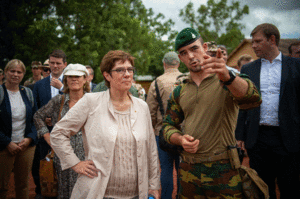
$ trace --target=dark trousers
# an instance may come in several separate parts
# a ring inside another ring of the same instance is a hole
[[[157,145],[158,149],[160,163],[161,171],[161,187],[162,189],[161,194],[161,198],[164,199],[172,199],[173,185],[173,176],[174,160],[175,162],[175,166],[176,172],[178,175],[179,161],[179,156],[172,155],[167,152],[166,152],[161,149],[160,148],[158,143],[159,137],[160,136],[156,136]],[[177,175],[177,193],[178,195],[179,187],[179,178]]]
[[[253,148],[247,150],[250,160],[250,167],[257,171],[259,175],[269,187],[270,199],[276,199],[275,184],[276,178],[280,193],[280,199],[288,199],[300,196],[299,186],[300,188],[299,177],[299,153],[292,153],[288,152],[284,146],[281,136],[279,127],[260,126],[259,131],[259,135],[256,143]]]
[[[39,144],[37,144],[36,147],[35,151],[34,156],[32,167],[32,174],[34,182],[36,186],[35,191],[36,194],[41,194],[40,182],[39,175],[40,158],[40,153]]]

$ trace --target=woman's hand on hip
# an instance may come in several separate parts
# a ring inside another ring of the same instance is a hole
[[[17,146],[19,145],[13,142],[11,142],[7,145],[6,149],[7,148],[10,154],[15,155],[19,152],[21,151],[21,147],[19,146]]]
[[[98,177],[98,173],[100,170],[96,168],[96,167],[93,161],[91,160],[85,160],[80,162],[71,168],[76,172],[76,173],[85,175],[90,178]]]

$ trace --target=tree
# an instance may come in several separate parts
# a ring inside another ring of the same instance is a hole
[[[246,4],[243,8],[240,7],[240,3],[238,1],[232,0],[231,4],[228,5],[227,0],[208,0],[207,5],[202,5],[198,8],[197,13],[195,13],[194,6],[192,2],[188,3],[184,8],[180,10],[180,16],[184,22],[188,23],[192,27],[198,30],[204,41],[215,41],[219,44],[226,45],[229,52],[230,52],[245,38],[241,31],[245,26],[239,22],[245,14],[249,14],[249,8]]]
[[[41,20],[45,16],[49,14],[50,10],[50,4],[49,0],[42,1],[38,0],[18,0],[14,1],[4,0],[1,2],[0,13],[1,13],[0,18],[1,21],[0,38],[1,43],[0,48],[0,63],[3,67],[10,59],[15,58],[21,59],[24,63],[28,65],[34,60],[41,60],[44,54],[47,49],[47,42],[53,41],[55,38],[55,36],[53,37],[52,29],[54,24],[50,21],[49,26],[47,22],[47,27],[40,31],[41,35],[37,35],[38,29],[42,26],[32,29],[36,26],[35,22]],[[42,36],[43,38],[38,39],[39,36]]]
[[[166,34],[175,35],[171,28],[175,23],[171,20],[161,22],[164,17],[161,13],[155,15],[151,9],[146,9],[141,0],[114,0],[110,1],[102,0],[47,0],[43,1],[37,0],[20,0],[14,4],[7,0],[6,7],[7,11],[1,15],[5,22],[2,27],[14,27],[5,32],[1,31],[1,39],[10,38],[2,49],[9,53],[0,55],[0,60],[4,63],[13,58],[21,59],[30,71],[30,64],[32,60],[39,60],[43,62],[48,56],[53,49],[62,49],[67,53],[67,63],[80,63],[86,65],[90,65],[94,68],[96,82],[101,81],[101,77],[99,67],[102,57],[110,50],[124,50],[136,57],[135,65],[138,70],[138,74],[146,74],[159,75],[163,72],[162,61],[163,55],[174,45],[168,41],[162,41],[162,36]],[[161,70],[152,70],[153,66],[159,66]],[[17,13],[23,13],[18,17],[14,17],[20,15]]]

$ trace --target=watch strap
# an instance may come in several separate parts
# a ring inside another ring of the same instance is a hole
[[[229,70],[228,70],[230,77],[230,79],[229,80],[224,82],[220,80],[220,82],[224,84],[225,85],[229,85],[233,82],[236,77],[235,73],[233,71]]]

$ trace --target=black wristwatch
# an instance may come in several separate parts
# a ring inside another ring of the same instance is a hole
[[[234,71],[230,70],[228,70],[230,77],[230,79],[228,81],[224,82],[220,80],[220,82],[224,84],[225,85],[229,85],[233,82],[236,77],[236,73]]]

